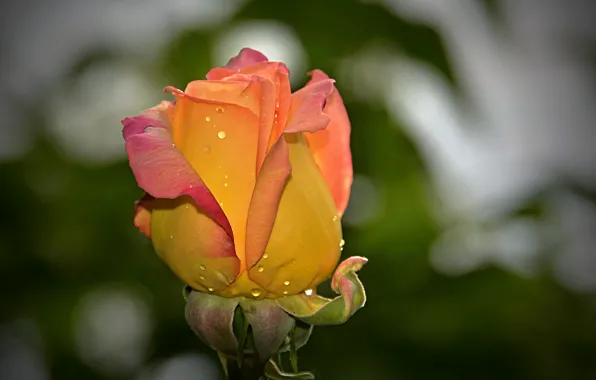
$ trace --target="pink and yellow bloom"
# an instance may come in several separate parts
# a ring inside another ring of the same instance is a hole
[[[338,263],[342,244],[341,217],[347,205],[352,181],[352,164],[349,144],[350,124],[341,98],[331,79],[321,71],[315,70],[306,86],[291,94],[287,67],[281,62],[269,62],[263,54],[251,49],[244,49],[224,67],[211,69],[206,80],[192,81],[183,91],[170,87],[165,88],[175,96],[175,102],[165,101],[135,117],[123,119],[126,148],[132,169],[138,184],[146,193],[136,204],[135,225],[152,240],[156,252],[179,278],[195,290],[224,297],[275,298],[299,294],[316,286],[331,276]]]

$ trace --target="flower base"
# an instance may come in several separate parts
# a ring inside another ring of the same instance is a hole
[[[340,295],[332,300],[313,294],[302,294],[275,299],[253,300],[241,297],[237,298],[225,298],[196,291],[186,286],[184,293],[187,302],[186,311],[186,318],[191,328],[201,340],[218,352],[228,379],[259,380],[274,379],[314,379],[314,375],[308,372],[298,372],[297,357],[297,350],[307,343],[314,325],[330,325],[343,323],[366,303],[365,289],[355,273],[368,261],[361,257],[351,257],[338,266],[332,279],[332,289]],[[275,362],[284,353],[289,353],[293,372],[284,372],[281,361]]]

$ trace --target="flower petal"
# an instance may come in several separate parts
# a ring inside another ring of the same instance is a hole
[[[267,156],[258,177],[252,196],[247,220],[246,231],[248,238],[246,242],[246,257],[247,267],[252,267],[261,257],[267,245],[271,232],[273,228],[281,196],[290,174],[291,170],[288,147],[285,140],[282,136],[271,150]]]
[[[202,210],[222,227],[232,239],[232,232],[229,222],[213,195],[202,180],[174,144],[166,125],[157,119],[141,116],[139,117],[127,118],[123,120],[126,148],[130,165],[139,186],[155,198],[173,199],[185,195],[192,196],[198,207]],[[141,126],[145,127],[141,133]]]
[[[265,63],[261,63],[242,69],[243,73],[263,76],[269,79],[275,86],[275,106],[272,120],[261,121],[264,126],[261,130],[261,134],[259,140],[259,153],[257,165],[257,173],[259,172],[262,164],[268,151],[278,140],[285,128],[287,121],[291,103],[291,88],[289,78],[289,71],[286,65],[280,62],[269,62]]]
[[[291,102],[291,90],[289,78],[289,71],[286,65],[280,62],[259,62],[242,68],[239,72],[245,75],[263,77],[269,80],[274,86],[275,108],[271,108],[270,103],[263,100],[267,93],[262,94],[263,101],[261,111],[261,123],[259,135],[259,145],[257,157],[257,173],[259,172],[265,156],[268,151],[281,135],[286,125]],[[238,75],[236,71],[225,68],[214,68],[207,75],[208,80],[234,80]]]
[[[334,80],[326,79],[309,86],[306,86],[292,95],[291,103],[287,125],[284,132],[288,133],[303,132],[315,132],[320,130],[326,128],[330,120],[329,116],[324,113],[323,110],[327,97],[334,89]]]
[[[234,243],[220,226],[198,208],[190,196],[184,196],[174,199],[156,199],[153,203],[153,207],[151,219],[151,233],[153,245],[158,255],[182,281],[196,290],[218,294],[227,289],[237,277],[240,271],[240,259],[234,255]]]
[[[173,143],[170,133],[170,125],[162,118],[150,118],[151,113],[144,113],[140,116],[123,120],[127,151],[131,167],[140,187],[155,198],[151,203],[151,229],[150,234],[157,253],[184,282],[196,289],[207,290],[211,287],[215,290],[224,289],[234,280],[239,271],[240,262],[234,250],[232,229],[226,216],[211,192],[186,159]],[[202,273],[202,267],[209,267],[208,273]],[[148,223],[137,220],[146,229]]]
[[[276,214],[270,205],[275,202],[267,201],[268,210],[259,209],[253,204],[249,212],[262,213],[261,217],[249,215],[249,219],[262,222],[261,226],[247,226],[247,229],[258,230],[260,239],[266,235],[263,230],[270,225],[271,216],[266,219],[267,214],[273,215],[274,223],[264,251],[260,258],[250,269],[248,273],[250,278],[266,290],[278,296],[295,294],[315,286],[330,276],[340,257],[341,228],[331,194],[312,158],[304,137],[301,133],[283,135],[288,148],[292,172],[282,192]],[[267,189],[268,193],[277,195],[279,190],[274,191],[265,186],[255,188],[253,199],[264,198],[268,195],[256,193]],[[250,263],[260,252],[255,249],[250,254]],[[280,177],[276,177],[276,181],[272,181],[277,190],[280,186]],[[250,242],[255,247],[261,247],[264,243]],[[275,152],[274,148],[270,154]]]
[[[152,203],[154,199],[150,194],[145,193],[142,198],[135,202],[135,206],[134,225],[149,238],[151,237],[151,221]]]
[[[260,76],[239,74],[229,81],[199,81],[191,83],[186,92],[174,91],[177,101],[172,132],[174,141],[194,169],[203,179],[230,221],[233,232],[237,255],[241,262],[241,272],[244,267],[244,253],[247,217],[251,197],[255,184],[258,143],[262,124],[267,120],[272,124],[275,101],[274,87],[270,81]]]
[[[332,93],[328,96],[324,111],[330,118],[330,122],[326,128],[315,133],[307,133],[306,135],[310,149],[319,168],[332,193],[339,215],[342,216],[348,204],[353,177],[352,160],[350,148],[350,122],[342,100],[338,92],[335,88]],[[311,73],[312,79],[305,88],[317,85],[328,80],[328,76],[320,70],[316,70]]]
[[[242,48],[238,55],[230,59],[225,67],[229,69],[239,71],[244,68],[255,64],[259,62],[267,62],[268,60],[266,56],[260,52],[256,50],[249,48]]]

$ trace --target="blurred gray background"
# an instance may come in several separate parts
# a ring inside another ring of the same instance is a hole
[[[322,379],[596,379],[596,48],[595,3],[588,0],[359,0],[168,0],[28,0],[3,4],[0,14],[0,176],[2,183],[0,203],[0,380],[116,379],[165,380],[220,379],[218,357],[195,338],[184,322],[181,284],[156,257],[149,242],[132,225],[132,203],[141,194],[127,165],[120,121],[166,98],[161,91],[166,84],[182,88],[191,80],[203,78],[209,68],[224,64],[243,47],[251,47],[289,65],[294,90],[306,83],[306,71],[320,67],[336,80],[351,119],[355,177],[352,197],[344,219],[345,256],[364,255],[371,261],[360,273],[369,293],[369,303],[344,326],[318,329],[300,355],[300,368],[313,370]]]

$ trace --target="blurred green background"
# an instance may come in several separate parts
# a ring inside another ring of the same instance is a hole
[[[28,1],[7,6],[2,16],[2,126],[0,130],[0,176],[2,183],[0,226],[0,378],[10,380],[130,379],[141,380],[219,379],[218,357],[194,336],[184,321],[181,284],[153,252],[149,241],[132,226],[132,204],[141,195],[125,157],[119,121],[159,102],[165,85],[183,88],[248,45],[290,65],[294,90],[306,83],[308,70],[320,67],[336,80],[351,119],[355,180],[352,199],[344,220],[345,256],[364,255],[371,261],[359,274],[368,291],[368,304],[343,326],[318,328],[300,354],[300,369],[311,370],[321,379],[596,379],[596,254],[594,249],[596,182],[593,160],[594,122],[593,54],[596,38],[586,14],[589,3],[573,7],[550,1],[409,1],[235,0],[113,1]]]

